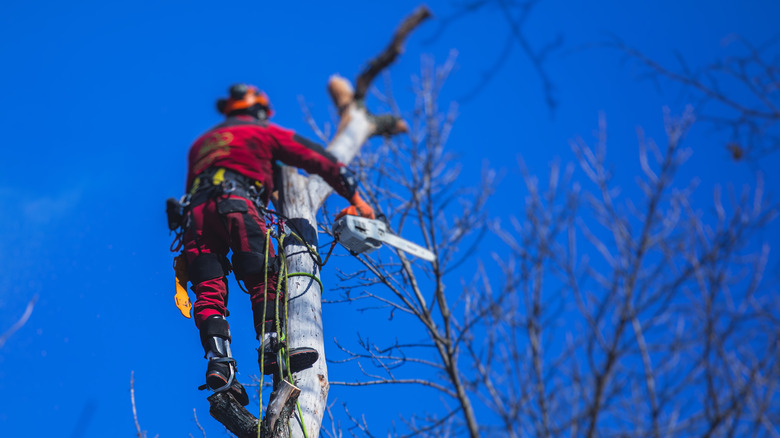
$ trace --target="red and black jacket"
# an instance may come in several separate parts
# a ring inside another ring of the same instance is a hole
[[[300,136],[293,131],[265,121],[261,121],[247,115],[238,115],[227,119],[199,137],[192,145],[189,154],[189,163],[186,189],[188,193],[195,178],[206,169],[220,167],[232,170],[263,184],[265,202],[273,189],[273,163],[277,160],[285,164],[300,168],[311,174],[319,175],[338,193],[348,199],[355,193],[355,186],[341,169],[345,166],[321,146]]]

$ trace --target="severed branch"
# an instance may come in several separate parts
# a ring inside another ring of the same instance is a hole
[[[213,417],[239,438],[258,438],[258,421],[256,417],[236,401],[232,394],[225,391],[208,396],[208,400],[211,406],[209,412]],[[262,425],[261,437],[280,437],[287,436],[287,424],[293,413],[301,390],[283,379],[271,395],[265,418]]]
[[[218,421],[239,438],[257,438],[258,419],[237,402],[233,396],[227,392],[220,392],[207,397],[210,404],[209,414]]]
[[[301,391],[294,385],[283,379],[271,396],[265,420],[265,425],[270,432],[272,437],[281,436],[286,428],[288,420],[292,416],[296,402]]]

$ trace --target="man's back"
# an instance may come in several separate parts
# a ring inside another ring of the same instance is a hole
[[[310,173],[320,175],[341,195],[347,197],[351,196],[341,177],[341,166],[333,156],[329,154],[320,146],[298,135],[293,131],[268,122],[247,116],[240,115],[231,117],[200,136],[192,145],[189,155],[189,170],[186,189],[189,191],[196,176],[209,168],[220,167],[232,170],[263,184],[266,194],[273,192],[273,161],[278,160],[292,166],[299,167]]]

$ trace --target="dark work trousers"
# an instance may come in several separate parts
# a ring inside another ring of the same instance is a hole
[[[223,195],[209,200],[192,208],[189,213],[188,225],[183,236],[184,251],[189,266],[193,266],[193,262],[197,256],[203,253],[219,254],[223,260],[231,249],[235,253],[252,253],[262,255],[256,258],[258,264],[267,265],[268,285],[265,294],[266,266],[250,266],[243,275],[243,281],[250,295],[254,318],[254,324],[258,337],[262,328],[264,301],[269,299],[268,308],[272,306],[276,297],[276,289],[278,275],[271,265],[263,263],[266,245],[266,227],[264,219],[259,215],[258,210],[252,201],[241,197]],[[194,305],[194,320],[197,327],[210,316],[216,315],[227,316],[228,289],[226,277],[222,276],[203,281],[193,286],[197,297]],[[268,260],[274,260],[274,245],[268,245]],[[283,296],[279,296],[280,301],[283,302]]]

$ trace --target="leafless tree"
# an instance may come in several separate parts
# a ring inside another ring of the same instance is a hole
[[[757,233],[776,215],[776,209],[765,204],[761,181],[752,191],[733,196],[725,207],[718,188],[714,194],[714,216],[700,210],[690,203],[693,185],[676,186],[674,177],[690,152],[681,143],[694,118],[688,111],[679,120],[666,116],[667,141],[662,149],[640,135],[639,157],[643,173],[638,183],[643,195],[641,199],[622,198],[606,163],[606,124],[602,121],[597,147],[591,148],[580,139],[571,144],[591,190],[570,189],[569,176],[558,180],[556,168],[544,193],[533,176],[525,178],[529,193],[524,218],[516,220],[511,230],[497,229],[513,253],[504,270],[507,280],[504,291],[519,292],[523,312],[499,325],[526,335],[521,350],[496,361],[520,378],[511,399],[501,399],[504,405],[517,407],[512,416],[502,415],[505,425],[513,417],[521,434],[547,436],[569,434],[592,436],[743,436],[760,430],[765,436],[775,432],[777,411],[771,412],[771,401],[777,399],[769,383],[778,378],[777,302],[771,290],[761,287],[769,249],[767,242],[757,242]],[[488,366],[480,375],[487,386],[492,377]],[[490,357],[474,355],[475,363],[485,363]]]
[[[323,361],[299,378],[305,394],[304,416],[315,434],[326,411],[332,427],[323,429],[328,436],[375,436],[363,414],[344,408],[350,427],[334,423],[327,397],[330,386],[412,385],[427,388],[440,397],[440,407],[405,419],[388,436],[588,436],[779,436],[780,402],[776,389],[780,373],[780,308],[773,286],[764,281],[770,247],[760,234],[775,218],[778,208],[765,200],[762,176],[752,188],[716,187],[711,203],[699,203],[695,181],[680,181],[679,170],[692,152],[682,144],[695,118],[690,108],[677,118],[665,113],[666,140],[660,146],[639,131],[637,188],[626,190],[616,182],[607,154],[606,120],[601,119],[595,146],[579,138],[570,144],[577,160],[567,165],[552,164],[544,184],[521,164],[526,197],[518,203],[518,215],[505,222],[489,218],[485,208],[498,177],[486,168],[479,188],[459,188],[460,167],[446,148],[457,114],[457,104],[440,109],[439,95],[455,63],[454,54],[440,67],[427,58],[415,83],[416,102],[409,139],[390,139],[356,153],[375,128],[360,102],[369,85],[358,83],[358,99],[333,96],[343,120],[329,149],[346,162],[356,157],[367,197],[397,233],[416,236],[437,255],[433,264],[412,259],[403,252],[383,251],[357,257],[362,269],[340,272],[342,300],[389,312],[395,323],[416,324],[416,337],[378,345],[361,336],[355,345],[336,343],[347,358],[333,362],[354,362],[362,374],[343,381],[330,381]],[[766,61],[757,48],[744,58],[729,60],[703,74],[668,70],[624,45],[622,49],[656,73],[701,94],[702,102],[724,105],[738,115],[726,119],[700,113],[700,119],[732,128],[737,148],[754,157],[775,148],[776,61]],[[314,224],[314,212],[329,192],[322,182],[288,172],[281,200],[283,213]],[[297,278],[289,286],[307,297],[291,306],[291,318],[298,319],[290,343],[323,339],[316,283]],[[731,99],[713,75],[722,74],[749,88],[761,107]],[[319,273],[307,255],[291,261],[292,271]],[[529,12],[535,1],[523,3],[495,2],[501,8]],[[290,254],[304,254],[308,249],[296,242],[286,244]],[[330,228],[327,212],[319,222],[326,233]],[[534,55],[542,66],[547,49]],[[381,97],[395,109],[391,92]],[[475,2],[467,7],[480,8],[494,2]],[[481,249],[487,239],[494,243],[488,252]],[[325,139],[330,131],[318,130]]]
[[[525,200],[517,200],[520,214],[505,224],[490,220],[483,209],[497,177],[485,170],[482,186],[475,190],[457,189],[459,169],[445,149],[456,115],[455,104],[442,111],[438,107],[439,93],[453,65],[452,58],[439,68],[427,60],[414,89],[418,98],[409,142],[389,140],[359,157],[369,197],[398,233],[418,235],[438,256],[433,264],[410,259],[402,252],[383,251],[357,257],[363,270],[341,273],[343,300],[389,311],[396,324],[417,325],[416,337],[378,346],[362,336],[354,347],[339,341],[338,346],[363,374],[331,386],[416,385],[438,392],[443,407],[405,420],[402,430],[390,431],[391,436],[714,436],[778,436],[780,405],[776,388],[780,373],[780,307],[773,287],[762,281],[770,250],[761,233],[775,217],[778,209],[764,199],[762,178],[751,189],[717,188],[707,205],[695,203],[696,183],[679,179],[678,171],[692,152],[682,143],[695,117],[690,109],[677,118],[665,113],[666,139],[662,147],[639,132],[638,157],[642,172],[637,179],[638,194],[625,195],[615,180],[606,152],[606,122],[602,116],[595,147],[580,139],[571,142],[577,162],[564,166],[553,164],[545,184],[524,168]],[[483,239],[498,237],[506,246],[482,255],[474,270],[464,263]],[[353,436],[372,436],[366,420],[351,414]]]
[[[379,213],[387,218],[398,233],[419,232],[426,246],[436,252],[437,260],[434,264],[421,263],[411,260],[401,251],[388,260],[384,251],[373,257],[358,256],[365,269],[342,274],[342,289],[350,300],[374,299],[393,313],[402,313],[420,323],[430,342],[416,345],[393,345],[384,349],[364,342],[359,352],[340,347],[354,359],[370,361],[382,371],[377,375],[360,366],[368,380],[334,382],[330,385],[416,384],[432,388],[444,394],[456,403],[449,413],[409,421],[409,428],[418,433],[437,429],[455,415],[460,415],[471,436],[479,436],[479,427],[460,358],[461,350],[459,337],[463,330],[460,324],[463,320],[452,315],[453,300],[445,294],[444,278],[449,271],[457,268],[468,254],[464,249],[487,225],[483,207],[491,192],[494,175],[486,171],[483,187],[470,193],[453,190],[459,171],[444,148],[458,109],[452,104],[444,115],[438,111],[438,95],[454,64],[454,55],[442,67],[436,68],[431,60],[425,60],[422,73],[416,84],[417,97],[413,129],[408,142],[386,142],[374,150],[363,153],[359,159],[364,181],[374,181],[367,194]],[[402,368],[397,375],[395,369],[404,363],[413,363],[433,370],[446,378],[427,378],[415,373],[405,378]],[[443,214],[451,203],[460,202],[459,214],[453,220]],[[419,349],[435,352],[430,356],[407,355],[406,350]],[[390,297],[366,287],[381,284],[391,292]],[[421,275],[431,280],[420,281]]]

